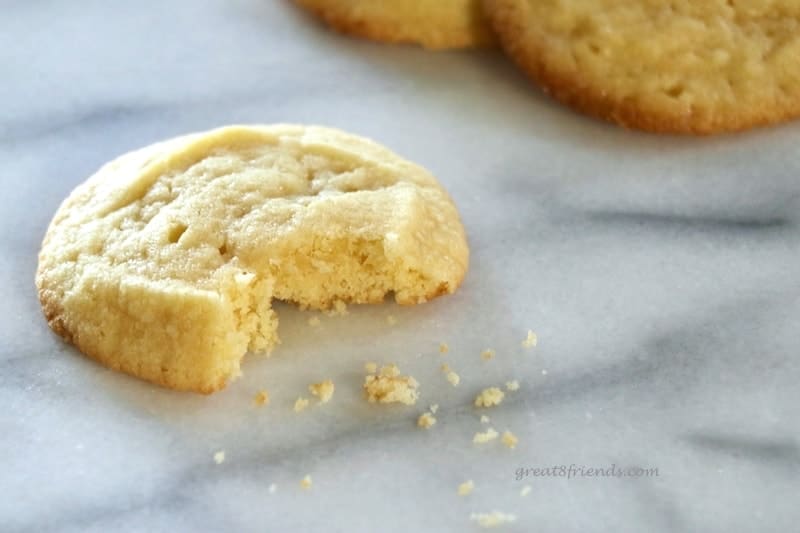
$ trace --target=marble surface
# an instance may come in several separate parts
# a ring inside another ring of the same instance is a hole
[[[470,513],[498,510],[518,516],[508,531],[797,531],[800,526],[800,387],[800,227],[800,124],[717,138],[663,138],[619,129],[573,114],[544,98],[497,52],[432,53],[410,47],[383,46],[336,36],[281,0],[234,0],[137,2],[6,0],[0,18],[0,159],[2,163],[0,320],[0,441],[5,464],[0,479],[0,531],[470,531]],[[346,317],[321,317],[321,326],[309,327],[308,314],[280,305],[282,344],[271,359],[247,357],[243,377],[223,392],[209,397],[169,392],[107,370],[82,357],[47,330],[33,288],[36,253],[50,217],[67,193],[107,160],[123,152],[176,134],[232,123],[280,122],[324,123],[374,138],[435,172],[461,209],[472,250],[471,270],[459,293],[413,309],[386,305],[352,308]],[[366,360],[394,361],[421,381],[422,401],[414,408],[377,408],[360,398],[361,368]],[[470,442],[482,427],[471,401],[478,390],[516,377],[522,388],[489,412],[492,427],[511,430],[520,438],[516,450]],[[518,468],[578,467],[655,467],[659,474],[637,478],[533,476],[517,481]],[[308,383],[328,377],[338,384],[333,403],[295,415],[290,406]],[[438,424],[427,432],[414,427],[415,418],[430,403],[439,403]],[[462,376],[460,387],[449,387],[438,369],[445,360]],[[272,406],[256,409],[252,397],[263,386],[272,392]],[[529,328],[538,333],[539,347],[526,351],[519,345]],[[467,478],[475,481],[475,493],[460,499],[455,487]],[[306,473],[314,479],[310,492],[298,487]],[[498,355],[487,363],[478,354],[487,347]],[[442,340],[451,346],[446,357],[437,352]],[[227,457],[219,466],[212,457],[220,449]]]

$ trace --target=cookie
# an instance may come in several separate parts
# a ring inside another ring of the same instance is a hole
[[[51,328],[86,354],[109,367],[170,388],[208,393],[221,389],[239,373],[240,360],[246,352],[268,352],[277,344],[277,318],[270,305],[274,298],[321,310],[346,302],[375,304],[391,292],[399,304],[416,304],[456,290],[468,267],[468,249],[459,215],[448,195],[429,172],[371,141],[333,129],[290,125],[268,126],[234,126],[176,138],[129,153],[109,163],[72,192],[56,212],[42,244],[36,278],[42,308]]]
[[[663,2],[658,0],[484,0],[484,8],[506,52],[537,82],[557,99],[578,110],[628,127],[663,133],[704,134],[739,130],[784,121],[800,115],[800,2],[788,0],[720,0]]]
[[[400,43],[415,43],[431,49],[464,48],[490,45],[494,43],[494,38],[484,17],[479,0],[295,0],[295,2],[323,19],[328,25],[341,32],[383,42]]]

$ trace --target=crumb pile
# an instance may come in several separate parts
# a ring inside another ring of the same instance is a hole
[[[419,385],[417,381],[411,376],[402,376],[398,367],[394,364],[383,366],[377,374],[368,374],[365,378],[363,387],[365,396],[370,403],[400,403],[408,405],[412,405],[416,403],[419,393],[417,389]]]
[[[473,442],[477,444],[484,444],[496,439],[499,435],[497,431],[493,428],[489,427],[485,432],[476,432],[473,438]]]
[[[426,412],[419,416],[417,423],[418,426],[425,429],[429,429],[438,422],[431,412]]]
[[[321,404],[329,402],[333,395],[335,390],[335,385],[331,379],[328,379],[322,382],[309,385],[309,392],[318,398]]]
[[[474,405],[477,407],[490,407],[498,405],[503,401],[505,395],[503,391],[497,387],[491,387],[485,389],[478,394],[474,401]]]

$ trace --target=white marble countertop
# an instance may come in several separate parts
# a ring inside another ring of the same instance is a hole
[[[470,531],[470,512],[503,511],[518,516],[508,531],[797,531],[800,520],[800,268],[800,124],[717,138],[665,138],[625,131],[571,113],[540,95],[498,52],[437,53],[347,39],[326,31],[283,0],[131,2],[4,1],[0,21],[0,115],[1,209],[0,440],[5,465],[0,476],[0,531]],[[371,137],[435,172],[461,209],[472,250],[471,270],[459,293],[416,308],[360,307],[310,328],[305,313],[280,306],[282,344],[271,359],[247,358],[243,377],[223,392],[209,397],[170,392],[107,370],[79,355],[47,330],[32,286],[37,251],[47,224],[62,198],[104,162],[123,152],[174,135],[231,123],[270,123],[283,121],[326,124]],[[380,408],[363,402],[359,389],[366,360],[394,361],[421,381],[422,401],[414,408]],[[516,450],[470,442],[483,426],[470,402],[478,390],[518,378],[522,388],[489,414],[493,428],[511,430],[520,438]],[[657,468],[658,475],[633,478],[534,476],[516,480],[518,468],[599,467]],[[331,404],[295,415],[290,406],[308,383],[328,377],[339,386]],[[428,432],[414,427],[415,418],[430,403],[439,403],[438,424]],[[460,387],[449,387],[438,369],[445,360],[462,376]],[[252,397],[263,386],[272,392],[272,406],[256,409]],[[526,351],[519,345],[529,328],[538,333],[539,347]],[[468,478],[476,482],[472,496],[458,497],[455,488]],[[306,473],[315,481],[310,491],[298,487]],[[485,347],[497,351],[494,361],[480,360]],[[451,346],[446,357],[437,352],[442,340]],[[212,457],[220,449],[227,457],[219,466]]]

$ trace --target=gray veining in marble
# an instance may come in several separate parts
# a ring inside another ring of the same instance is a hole
[[[717,139],[663,138],[619,129],[572,114],[541,96],[498,52],[434,53],[349,39],[328,32],[283,0],[237,0],[137,2],[5,0],[0,21],[1,272],[0,439],[5,463],[0,479],[0,531],[471,531],[470,513],[497,509],[518,515],[507,531],[712,531],[796,531],[800,529],[800,214],[800,123]],[[212,397],[173,393],[109,371],[84,358],[48,331],[32,287],[38,247],[50,218],[64,196],[106,160],[128,150],[174,135],[230,123],[324,123],[374,138],[436,173],[462,211],[472,250],[471,271],[459,293],[416,308],[360,307],[311,328],[306,314],[279,304],[283,343],[270,360],[249,356],[241,379]],[[361,367],[366,360],[396,361],[421,382],[422,400],[415,408],[378,409],[360,399]],[[516,450],[471,444],[472,435],[483,427],[470,403],[477,391],[517,377],[522,388],[489,414],[493,427],[512,430],[521,440]],[[539,477],[515,480],[517,469],[568,465],[657,467],[658,476],[631,479]],[[308,383],[333,377],[338,388],[332,404],[295,415],[290,406]],[[428,432],[414,428],[415,417],[430,403],[439,403],[438,424]],[[460,387],[449,387],[438,368],[444,360],[462,375]],[[252,395],[263,386],[272,392],[272,406],[254,409]],[[538,332],[540,346],[527,352],[519,345],[529,328]],[[459,499],[455,487],[467,478],[476,481],[473,495]],[[298,482],[307,472],[315,479],[312,491],[301,491]],[[483,363],[478,354],[492,346],[497,359]],[[217,450],[227,451],[223,465],[212,461]],[[440,341],[450,343],[450,354],[438,355]]]

